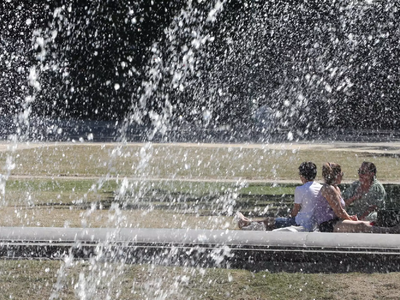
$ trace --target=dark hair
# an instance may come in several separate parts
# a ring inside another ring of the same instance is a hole
[[[317,174],[317,166],[312,162],[303,162],[299,167],[299,175],[303,176],[306,180],[310,181],[314,180]]]
[[[376,175],[377,171],[375,164],[371,162],[364,161],[361,166],[362,167],[363,167],[367,170],[375,175]]]
[[[322,175],[324,179],[324,180],[327,184],[332,185],[335,181],[337,177],[341,172],[341,167],[339,164],[333,163],[324,163],[322,167]]]

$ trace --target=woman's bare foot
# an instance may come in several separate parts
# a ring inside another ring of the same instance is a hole
[[[235,218],[236,218],[238,223],[238,227],[241,229],[246,226],[250,225],[251,221],[251,220],[246,217],[241,213],[240,212],[236,212],[236,214]]]

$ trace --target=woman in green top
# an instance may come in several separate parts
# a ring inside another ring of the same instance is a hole
[[[358,171],[359,176],[359,180],[354,183],[342,193],[342,195],[346,205],[346,209],[357,215],[359,220],[376,221],[377,217],[377,211],[384,208],[385,204],[386,192],[383,186],[376,178],[376,172],[377,174],[376,166],[370,162],[363,162]],[[353,205],[350,207],[349,207],[351,203]]]

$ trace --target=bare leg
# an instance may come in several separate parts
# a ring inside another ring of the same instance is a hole
[[[393,227],[384,227],[372,226],[369,221],[355,221],[345,220],[337,223],[334,228],[334,232],[339,232],[362,233],[400,233],[400,224]]]
[[[357,233],[370,233],[374,232],[373,229],[374,226],[370,225],[370,222],[366,221],[357,221],[343,220],[345,221],[340,221],[334,225],[334,232],[338,232]]]
[[[275,218],[267,218],[260,220],[251,220],[244,216],[242,213],[238,212],[236,213],[236,217],[238,220],[238,226],[241,230],[244,227],[249,226],[252,222],[263,223],[264,223],[266,230],[271,230],[275,229]]]
[[[250,225],[251,221],[251,220],[246,217],[241,213],[240,212],[236,212],[236,217],[238,220],[238,227],[241,229],[246,226]]]

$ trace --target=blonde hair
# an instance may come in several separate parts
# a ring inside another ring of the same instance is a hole
[[[335,181],[337,177],[341,172],[341,167],[340,165],[335,163],[331,163],[327,162],[328,163],[324,163],[322,167],[322,175],[324,179],[327,184],[332,185]]]

